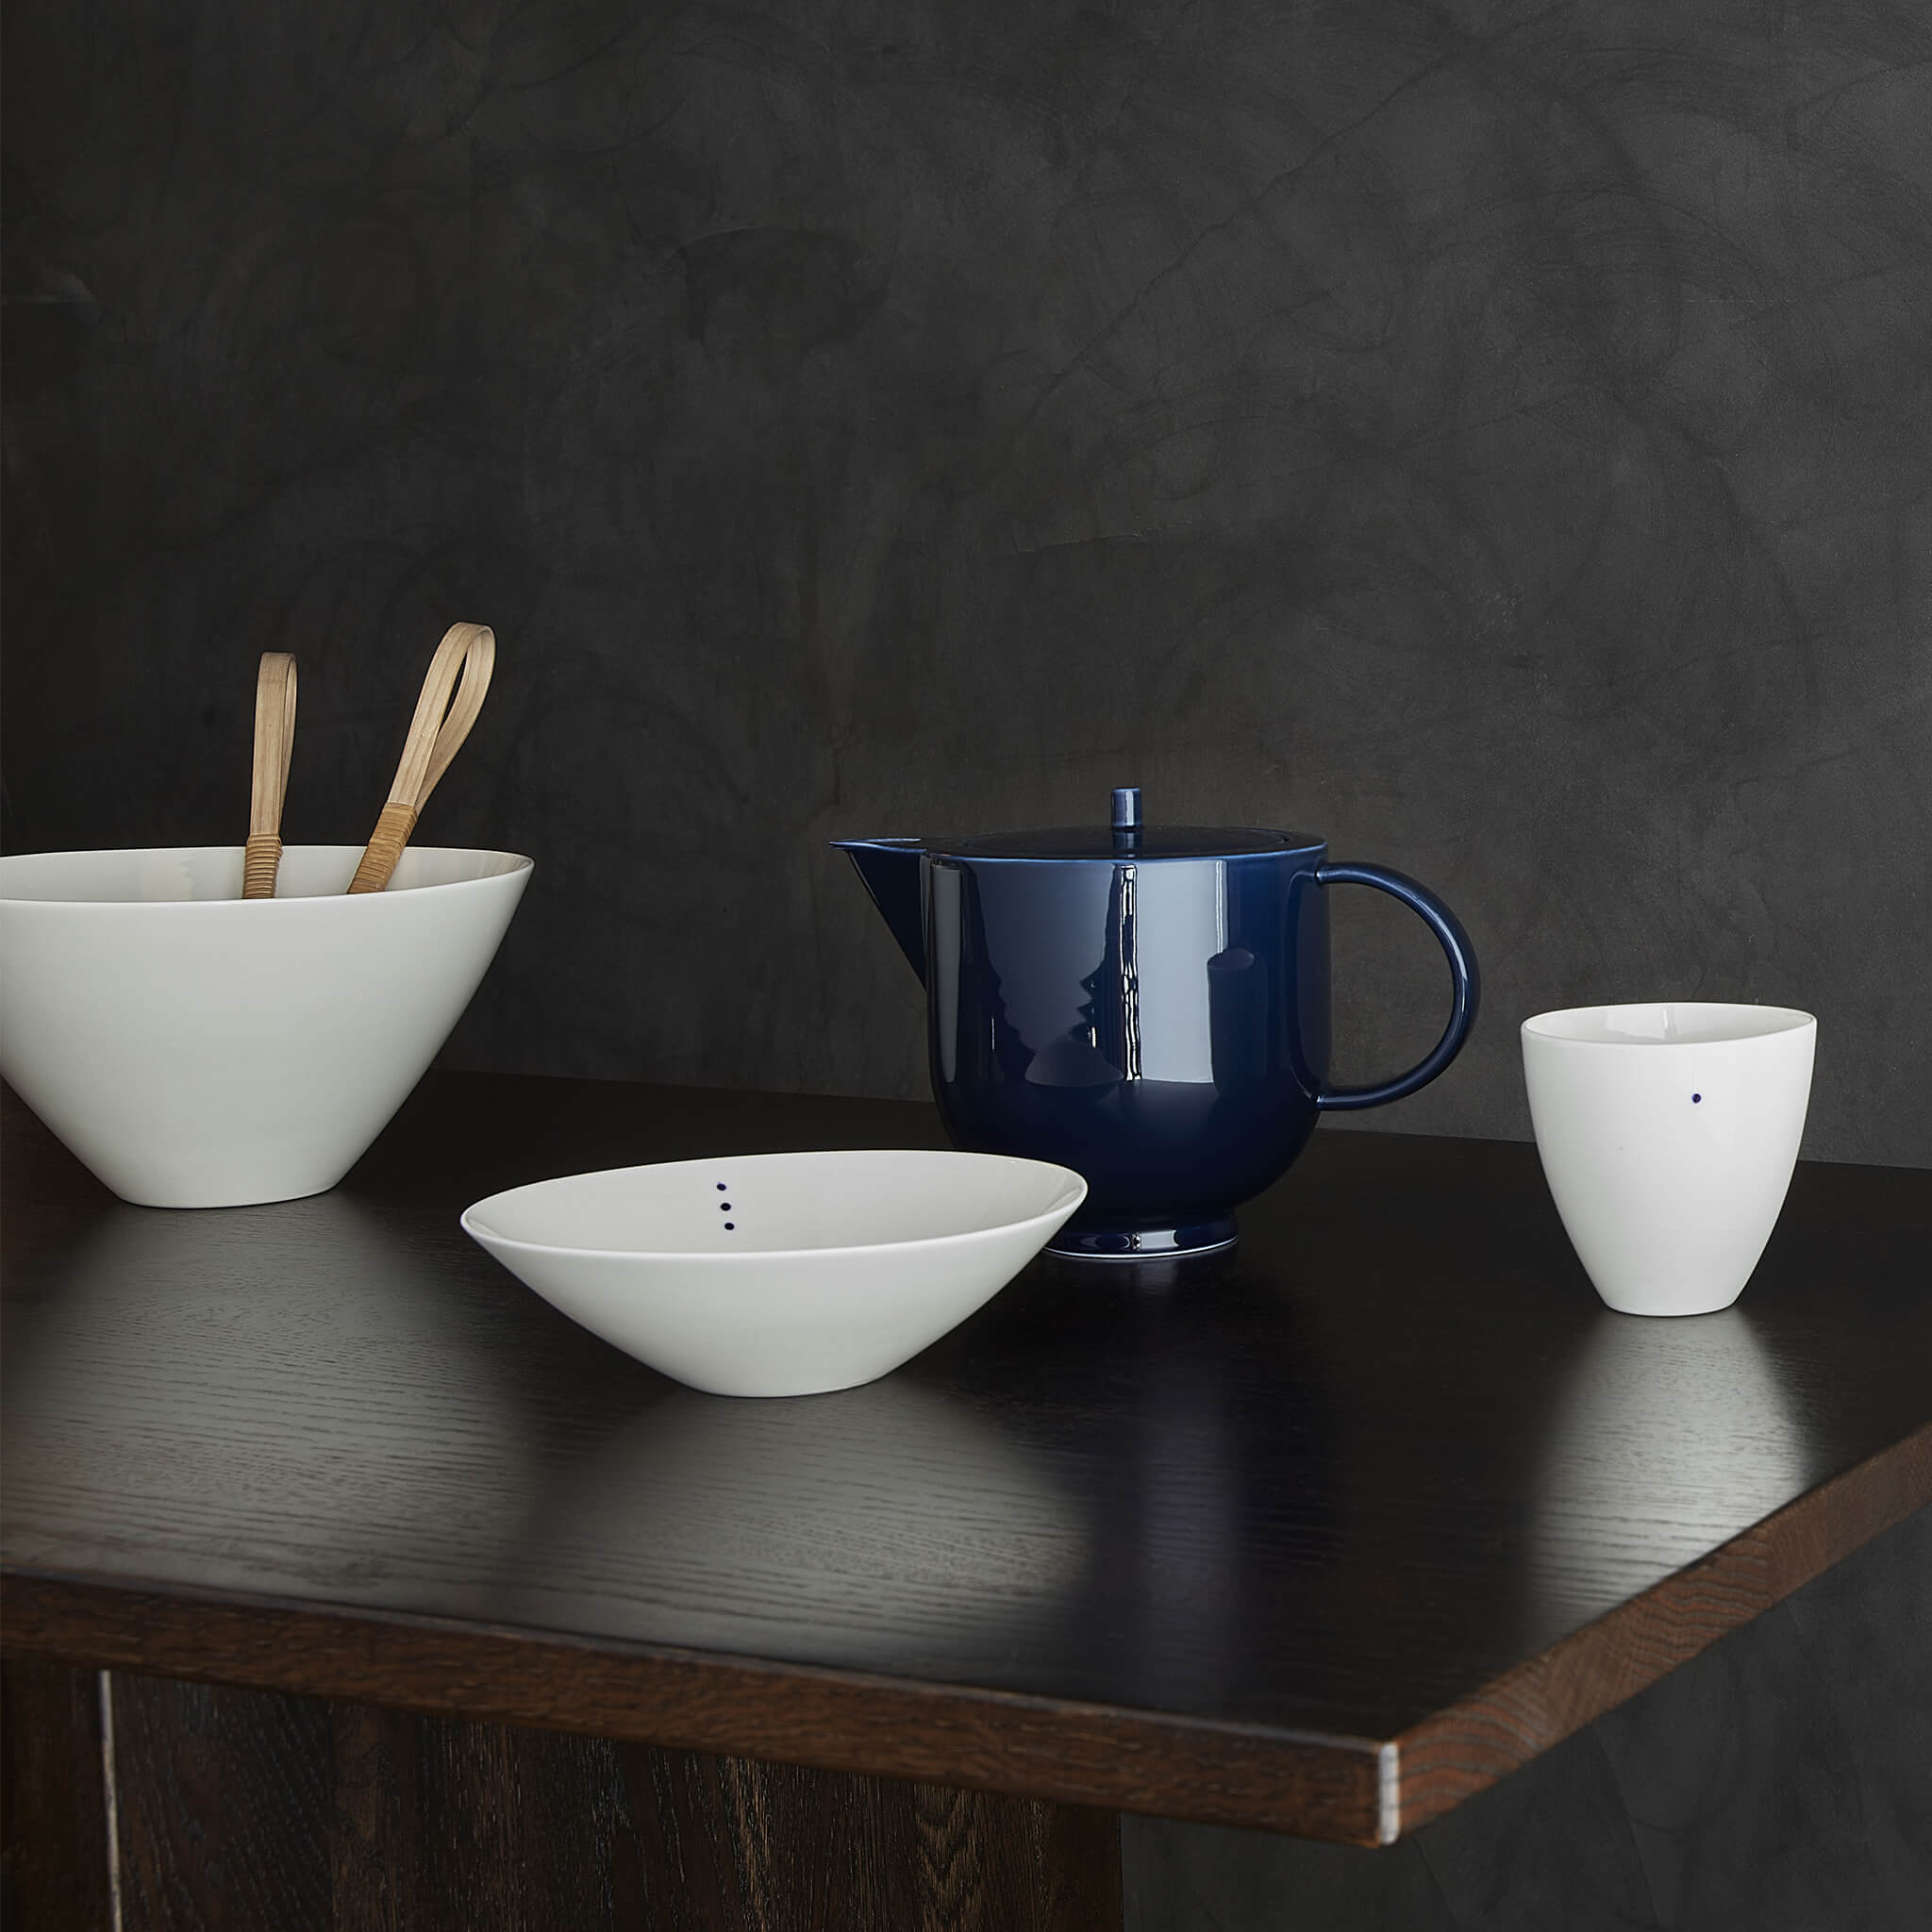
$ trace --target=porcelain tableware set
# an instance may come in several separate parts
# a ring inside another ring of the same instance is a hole
[[[462,1218],[472,1236],[548,1302],[617,1346],[696,1388],[741,1395],[823,1392],[884,1374],[969,1316],[1045,1247],[1080,1263],[1145,1264],[1232,1246],[1238,1208],[1285,1174],[1324,1112],[1370,1108],[1416,1091],[1448,1067],[1467,1038],[1480,1001],[1475,954],[1455,913],[1418,882],[1378,865],[1331,860],[1321,839],[1262,828],[1148,825],[1136,788],[1118,789],[1105,825],[1014,834],[839,841],[924,987],[931,1085],[955,1151],[758,1155],[559,1177],[478,1201]],[[282,1200],[333,1187],[414,1086],[486,972],[533,871],[520,855],[409,846],[419,810],[475,721],[494,658],[488,626],[454,625],[433,658],[389,799],[365,849],[280,844],[294,721],[294,660],[268,653],[258,678],[249,837],[245,847],[24,855],[0,860],[0,1068],[58,1135],[118,1193],[143,1206],[214,1207]],[[1714,1310],[1736,1297],[1770,1234],[1792,1170],[1808,1087],[1815,1021],[1778,1008],[1670,1005],[1541,1014],[1522,1029],[1532,1120],[1554,1197],[1585,1267],[1610,1307],[1644,1314]],[[1329,892],[1344,884],[1389,893],[1425,922],[1449,967],[1449,1018],[1417,1065],[1369,1087],[1330,1080]]]

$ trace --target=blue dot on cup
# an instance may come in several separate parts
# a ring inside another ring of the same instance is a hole
[[[1701,1104],[1702,1096],[1701,1092],[1694,1092],[1691,1096],[1691,1100],[1693,1104]]]

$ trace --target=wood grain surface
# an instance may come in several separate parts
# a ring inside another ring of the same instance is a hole
[[[816,1145],[933,1144],[931,1112],[890,1104],[439,1075],[336,1194],[269,1208],[179,1216],[101,1205],[56,1149],[34,1141],[7,1175],[50,1232],[9,1271],[6,1362],[6,1643],[16,1653],[1368,1842],[1415,1826],[1644,1685],[1932,1495],[1926,1446],[1932,1191],[1915,1172],[1804,1166],[1759,1273],[1738,1309],[1687,1323],[1637,1322],[1602,1309],[1565,1243],[1527,1146],[1322,1134],[1285,1182],[1248,1211],[1233,1262],[1133,1281],[1040,1263],[957,1333],[872,1388],[793,1402],[730,1402],[678,1389],[573,1327],[470,1245],[455,1225],[467,1201],[523,1179],[633,1160]]]
[[[12,1657],[0,1664],[0,1921],[9,1932],[114,1932],[100,1712],[101,1673]]]
[[[17,1575],[8,1581],[4,1631],[7,1646],[25,1655],[83,1657],[125,1670],[275,1689],[462,1716],[960,1785],[1080,1805],[1153,1811],[1372,1842],[1379,1825],[1379,1752],[1372,1742],[1209,1727],[1169,1716],[718,1656],[613,1645],[533,1631],[212,1597],[192,1591],[142,1592],[97,1580]]]
[[[1606,1630],[1588,1629],[1505,1674],[1487,1687],[1410,1728],[1395,1743],[1394,1816],[1383,1819],[1386,1839],[1415,1829],[1647,1687],[1923,1507],[1932,1492],[1932,1424],[1927,1424],[1883,1458],[1830,1481],[1651,1590],[1612,1616]]]
[[[123,1927],[128,1932],[1117,1932],[1121,1917],[1118,1819],[1111,1812],[488,1724],[446,1721],[371,1707],[111,1673]],[[28,1688],[8,1713],[8,1739],[38,1754],[20,1782],[24,1802],[9,1830],[26,1865],[9,1907],[9,1932],[108,1932],[107,1841],[96,1776],[83,1837],[51,1815],[49,1798],[73,1796],[47,1741],[92,1730],[47,1722],[93,1708],[97,1674],[39,1663],[8,1667]]]

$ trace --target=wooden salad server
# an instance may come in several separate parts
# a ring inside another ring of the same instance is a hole
[[[459,623],[449,627],[432,658],[408,731],[396,776],[348,891],[351,894],[379,891],[386,887],[414,829],[424,804],[470,732],[482,707],[493,668],[495,640],[488,625]]]
[[[255,718],[250,826],[244,851],[242,899],[273,899],[282,848],[280,826],[291,766],[297,701],[296,664],[291,654],[270,652],[261,654],[258,666]]]

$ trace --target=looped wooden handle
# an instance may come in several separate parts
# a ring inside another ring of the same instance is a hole
[[[480,711],[493,670],[495,635],[488,625],[459,623],[449,627],[433,657],[413,716],[395,780],[348,891],[352,893],[379,891],[386,887],[413,831],[422,808],[469,734]]]
[[[279,832],[292,753],[297,694],[296,666],[292,655],[263,652],[258,663],[251,795],[250,831],[244,852],[243,899],[274,898],[281,849]]]

